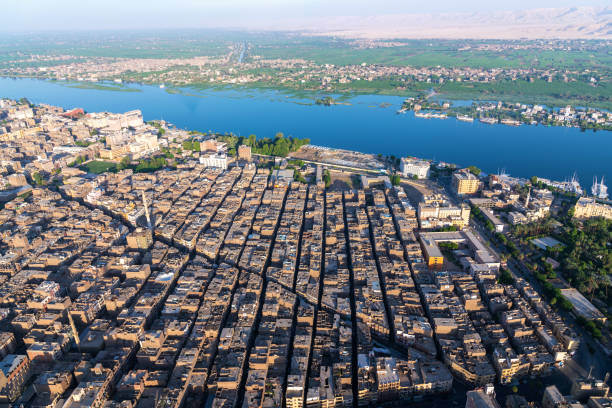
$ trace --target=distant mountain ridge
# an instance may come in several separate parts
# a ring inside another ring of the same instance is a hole
[[[358,38],[451,38],[496,39],[517,39],[521,38],[540,39],[612,39],[612,7],[567,7],[565,8],[544,8],[519,11],[488,11],[468,13],[421,14],[406,14],[363,16],[348,16],[325,18],[314,18],[307,21],[288,21],[286,29],[297,29],[319,34]]]

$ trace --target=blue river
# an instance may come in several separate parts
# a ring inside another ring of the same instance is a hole
[[[564,127],[487,125],[476,121],[472,123],[458,121],[452,118],[444,120],[416,118],[412,112],[396,114],[403,101],[402,97],[378,95],[360,95],[347,98],[347,105],[321,106],[313,104],[313,98],[276,91],[245,88],[203,89],[162,89],[157,86],[140,85],[106,86],[123,90],[82,89],[80,85],[45,80],[0,78],[0,97],[17,98],[26,97],[34,103],[46,103],[66,108],[81,107],[87,111],[102,111],[121,112],[134,109],[141,109],[145,120],[163,119],[181,128],[204,131],[229,132],[244,136],[255,134],[259,137],[273,137],[277,131],[293,136],[310,139],[313,144],[372,153],[393,154],[397,156],[408,155],[454,163],[464,166],[475,165],[490,174],[503,170],[512,175],[523,177],[539,176],[559,180],[569,179],[575,173],[584,188],[590,189],[594,176],[612,181],[612,132],[602,131],[596,132]]]

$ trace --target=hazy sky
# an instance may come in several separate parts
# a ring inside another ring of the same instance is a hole
[[[163,28],[196,28],[219,27],[269,28],[288,20],[296,20],[338,16],[395,14],[516,10],[535,8],[582,6],[609,6],[609,0],[516,0],[509,2],[490,0],[444,0],[440,1],[404,0],[94,0],[2,0],[0,7],[2,18],[0,30],[5,31],[85,30]]]

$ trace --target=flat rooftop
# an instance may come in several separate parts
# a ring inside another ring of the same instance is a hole
[[[576,313],[581,316],[587,319],[606,320],[605,316],[589,301],[575,288],[569,288],[567,289],[561,289],[562,295],[566,297],[570,301],[574,307]]]
[[[534,244],[534,245],[543,250],[545,250],[549,247],[554,247],[558,245],[562,245],[563,244],[559,241],[553,238],[548,236],[549,237],[536,238],[530,241]]]

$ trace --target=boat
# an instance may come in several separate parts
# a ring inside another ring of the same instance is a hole
[[[466,115],[457,115],[457,120],[468,122],[473,122],[474,118],[470,116]]]
[[[165,87],[165,85],[164,84],[160,84],[159,87],[160,89],[164,89]]]
[[[591,194],[598,199],[607,200],[608,198],[607,186],[604,183],[604,176],[598,183],[597,177],[595,177],[594,182],[591,188]]]
[[[516,126],[520,126],[521,122],[517,120],[513,119],[503,119],[502,118],[501,123],[505,125]]]
[[[490,118],[484,117],[486,118],[479,118],[479,121],[483,123],[490,124],[497,124],[498,122],[497,118]]]
[[[438,113],[428,112],[424,113],[420,112],[415,112],[415,117],[421,118],[425,118],[429,119],[432,118],[441,119],[445,119],[448,117],[446,113]]]

